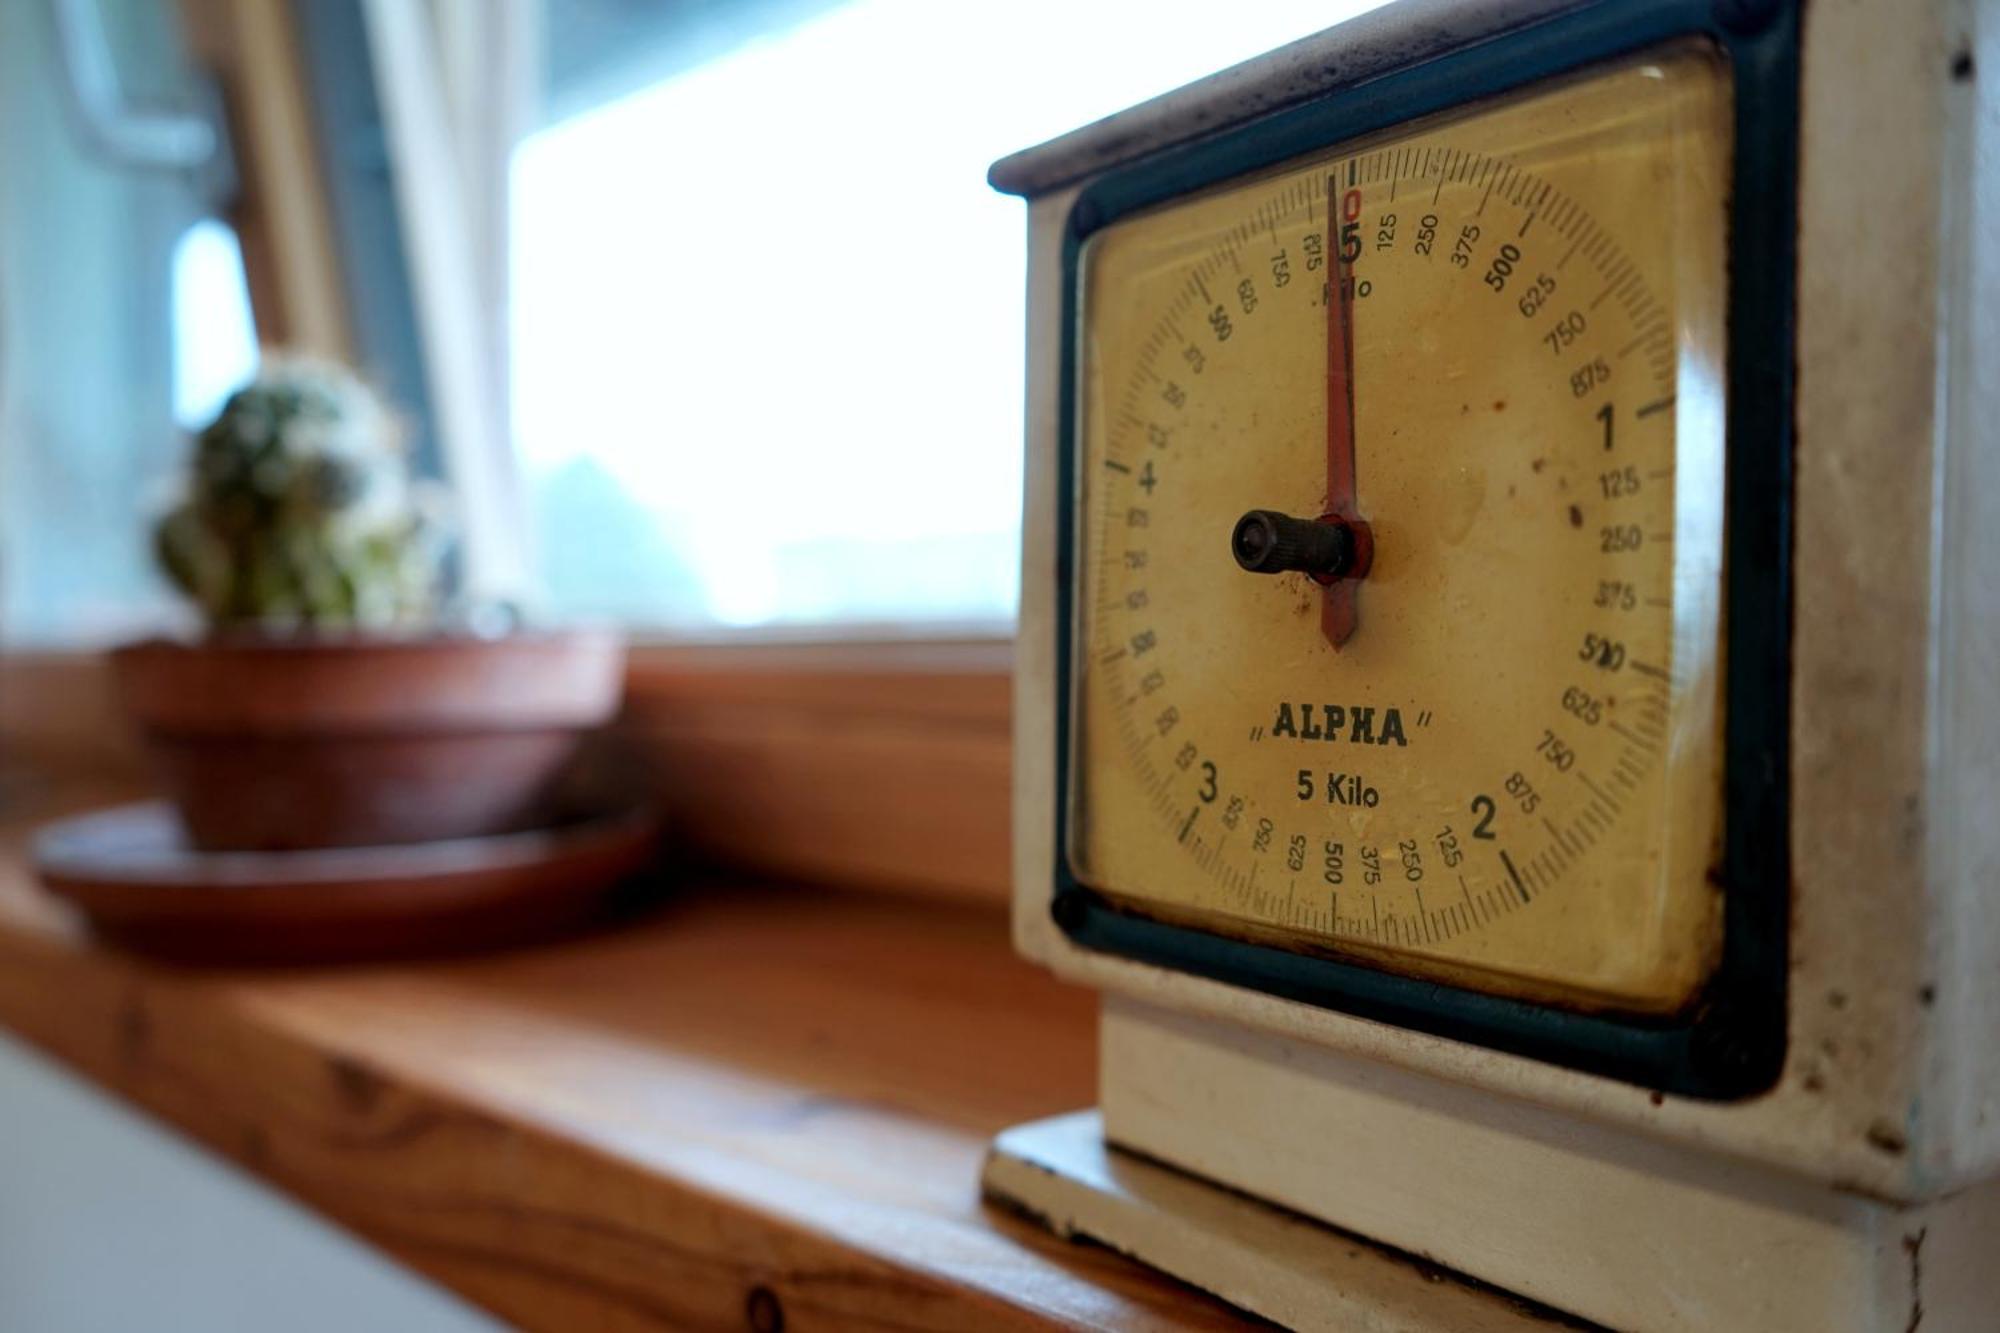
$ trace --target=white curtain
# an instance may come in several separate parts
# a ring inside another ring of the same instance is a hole
[[[536,0],[364,0],[370,44],[390,150],[421,338],[445,464],[459,500],[466,591],[473,599],[532,602],[534,558],[508,418],[508,165],[513,148],[535,113],[542,8]]]

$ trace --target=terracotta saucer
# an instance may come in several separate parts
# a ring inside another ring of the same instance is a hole
[[[627,812],[535,831],[404,845],[281,852],[205,852],[192,849],[170,804],[150,801],[71,818],[40,829],[33,846],[35,866],[45,886],[79,906],[100,936],[131,949],[192,961],[318,962],[471,950],[519,943],[576,925],[604,904],[611,889],[647,865],[657,841],[658,827],[650,813]]]

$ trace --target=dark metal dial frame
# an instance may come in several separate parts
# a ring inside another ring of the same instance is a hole
[[[1798,10],[1789,0],[1598,0],[1500,35],[1110,169],[1084,187],[1071,209],[1064,244],[1058,450],[1056,851],[1051,912],[1058,926],[1079,946],[1350,1014],[1682,1095],[1711,1099],[1740,1099],[1771,1087],[1784,1063],[1790,890],[1788,769],[1790,730],[1793,355],[1798,101]],[[1077,559],[1076,471],[1080,255],[1088,235],[1137,210],[1410,120],[1689,36],[1707,39],[1728,58],[1735,98],[1727,314],[1724,813],[1719,879],[1724,892],[1723,956],[1696,1001],[1676,1016],[1644,1018],[1547,1006],[1130,915],[1075,879],[1067,861]]]

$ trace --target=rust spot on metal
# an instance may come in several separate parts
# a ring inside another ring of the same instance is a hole
[[[1910,1279],[1910,1305],[1904,1333],[1916,1333],[1923,1319],[1924,1311],[1921,1296],[1922,1271],[1921,1250],[1927,1235],[1927,1227],[1912,1234],[1905,1234],[1902,1239],[1902,1247],[1908,1259]]]
[[[1864,1136],[1869,1144],[1880,1151],[1893,1155],[1902,1155],[1907,1149],[1907,1138],[1900,1128],[1884,1119],[1877,1119],[1868,1126]]]

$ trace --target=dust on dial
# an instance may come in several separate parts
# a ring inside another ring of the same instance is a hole
[[[1072,873],[1120,909],[1243,939],[1574,1006],[1666,1014],[1686,1005],[1720,954],[1721,908],[1710,874],[1720,839],[1724,308],[1731,95],[1726,64],[1708,47],[1688,43],[1413,124],[1113,223],[1087,240],[1082,259],[1069,837]]]

